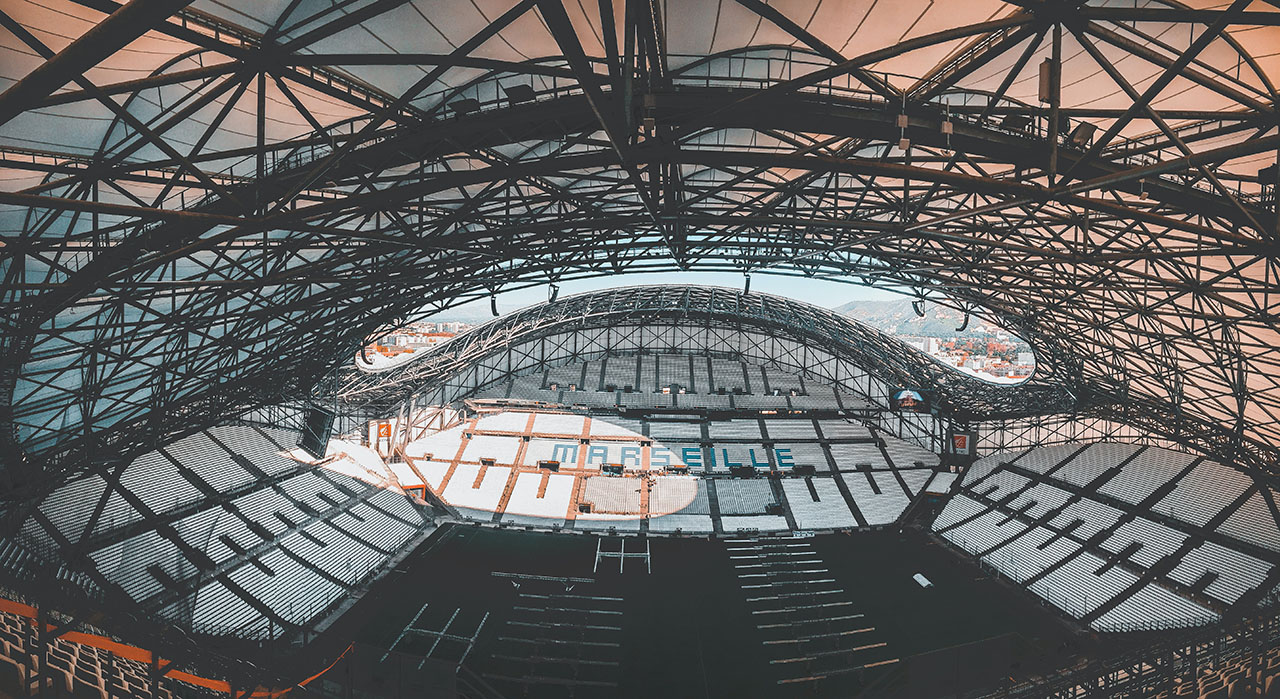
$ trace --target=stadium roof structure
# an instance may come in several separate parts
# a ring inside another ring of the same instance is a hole
[[[927,386],[946,411],[963,420],[1004,419],[1073,411],[1076,407],[1072,395],[1061,387],[1033,379],[1013,385],[996,383],[960,372],[903,341],[840,313],[776,295],[753,293],[722,287],[687,285],[648,285],[620,287],[570,296],[508,314],[462,334],[441,346],[386,369],[370,372],[352,365],[329,391],[343,412],[379,418],[395,413],[399,405],[421,388],[437,385],[464,372],[498,350],[568,333],[626,326],[645,326],[669,323],[752,330],[761,335],[791,339],[800,344],[820,348],[859,367],[865,367],[887,386]]]
[[[6,472],[15,479],[103,467],[236,412],[301,397],[372,335],[427,308],[442,308],[511,288],[628,271],[697,269],[814,276],[894,288],[996,320],[1037,348],[1039,382],[1069,391],[1082,409],[1106,406],[1120,418],[1229,461],[1280,472],[1280,275],[1276,210],[1280,12],[1275,2],[1060,1],[872,2],[725,0],[536,0],[429,3],[418,0],[132,0],[19,0],[0,9],[0,143],[3,292],[0,387]]]

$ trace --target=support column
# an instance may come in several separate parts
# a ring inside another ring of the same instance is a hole
[[[1050,142],[1050,151],[1048,181],[1050,187],[1056,186],[1057,181],[1059,141],[1059,128],[1061,97],[1062,28],[1060,23],[1054,22],[1052,33],[1052,51],[1049,69],[1049,98],[1050,108],[1047,132]]]

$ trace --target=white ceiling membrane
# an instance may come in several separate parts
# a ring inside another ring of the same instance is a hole
[[[516,287],[619,272],[686,269],[806,275],[902,289],[993,319],[1035,344],[1040,362],[1035,384],[1069,390],[1080,411],[1130,424],[1244,467],[1280,469],[1280,299],[1275,206],[1280,10],[1274,2],[905,2],[881,0],[660,0],[431,2],[399,0],[208,1],[15,0],[0,8],[0,266],[4,274],[5,438],[14,473],[94,469],[231,413],[301,396],[374,331],[426,307],[439,308]]]

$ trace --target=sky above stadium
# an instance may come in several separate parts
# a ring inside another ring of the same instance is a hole
[[[751,291],[779,295],[826,308],[832,308],[854,301],[888,300],[902,298],[899,294],[883,289],[832,281],[757,273],[751,276]],[[741,274],[722,272],[655,272],[623,274],[566,281],[559,284],[561,296],[624,286],[662,284],[680,284],[710,285],[743,288],[744,278]],[[531,287],[497,294],[498,312],[505,314],[548,300],[548,286]],[[464,304],[430,317],[429,320],[457,320],[486,319],[491,317],[490,303],[486,300]]]

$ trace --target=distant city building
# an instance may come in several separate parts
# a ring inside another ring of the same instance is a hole
[[[458,321],[446,321],[432,322],[428,321],[409,324],[397,329],[365,347],[362,353],[365,360],[374,366],[389,366],[408,359],[417,351],[430,349],[442,344],[459,333],[464,332],[473,326],[469,323]]]

